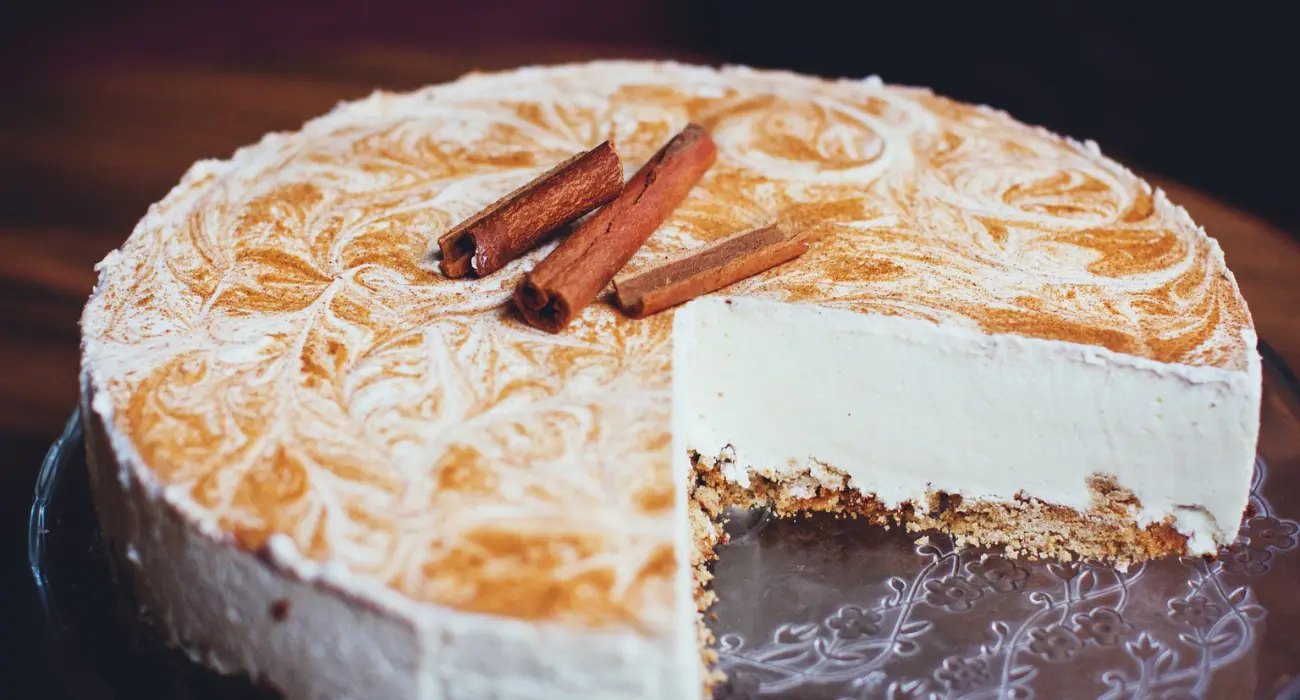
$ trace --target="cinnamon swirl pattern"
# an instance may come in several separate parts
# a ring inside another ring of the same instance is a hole
[[[727,293],[910,317],[986,331],[1092,344],[1162,362],[1244,369],[1251,320],[1217,247],[1179,208],[1096,150],[1017,123],[1001,113],[870,80],[833,82],[780,73],[637,63],[598,63],[475,76],[406,95],[379,94],[341,107],[290,135],[271,135],[226,161],[199,163],[101,266],[101,283],[85,315],[86,367],[114,407],[114,424],[179,507],[255,550],[282,533],[310,560],[335,562],[414,599],[462,610],[573,624],[654,629],[671,619],[675,518],[670,452],[670,313],[634,322],[597,303],[560,336],[532,331],[513,316],[506,303],[519,277],[550,249],[546,245],[485,279],[447,280],[422,263],[427,245],[450,227],[574,153],[613,137],[632,172],[688,120],[708,126],[719,148],[718,162],[679,210],[635,257],[626,273],[773,218],[812,233],[813,249],[799,260],[736,284]]]

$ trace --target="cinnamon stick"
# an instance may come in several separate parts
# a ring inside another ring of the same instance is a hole
[[[665,264],[631,277],[615,281],[616,300],[621,310],[635,318],[642,318],[717,290],[802,255],[810,246],[803,233],[790,234],[776,223],[734,235]]]
[[[623,169],[618,154],[609,140],[593,149],[574,156],[449,230],[437,240],[442,256],[440,267],[444,275],[454,278],[467,276],[471,271],[480,276],[491,274],[534,246],[548,233],[574,220],[614,198],[623,185]]]
[[[591,302],[680,203],[716,159],[716,148],[706,129],[690,123],[645,164],[612,202],[578,226],[574,232],[524,278],[516,289],[514,300],[528,324],[553,333],[562,329]]]

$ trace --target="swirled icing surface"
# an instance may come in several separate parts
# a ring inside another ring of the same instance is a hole
[[[869,80],[833,82],[787,74],[640,63],[597,63],[476,76],[406,95],[379,94],[341,107],[293,134],[270,136],[227,161],[199,163],[102,266],[101,284],[85,315],[86,365],[114,406],[115,424],[154,475],[190,509],[254,550],[276,533],[288,536],[307,559],[334,562],[417,600],[469,611],[597,626],[661,627],[672,604],[674,489],[670,472],[670,313],[632,322],[599,302],[561,335],[548,335],[523,326],[506,307],[515,283],[550,247],[526,255],[485,280],[445,280],[422,261],[426,247],[449,227],[579,150],[613,137],[631,173],[688,120],[709,127],[720,151],[716,166],[624,272],[773,219],[810,232],[814,247],[799,260],[732,286],[727,293],[902,316],[982,330],[1096,345],[1162,362],[1245,369],[1251,319],[1215,244],[1163,196],[1096,150],[1020,124],[999,112]]]

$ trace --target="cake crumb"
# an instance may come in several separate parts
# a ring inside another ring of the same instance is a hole
[[[272,619],[277,622],[282,622],[286,620],[289,614],[291,606],[290,602],[286,599],[278,599],[271,604],[269,609],[269,613]]]

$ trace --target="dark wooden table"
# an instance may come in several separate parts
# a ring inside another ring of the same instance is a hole
[[[0,369],[0,556],[0,593],[17,588],[0,614],[0,659],[32,674],[41,672],[42,666],[22,552],[26,512],[40,456],[75,406],[79,313],[94,281],[93,265],[123,240],[150,203],[162,197],[193,160],[224,156],[268,131],[291,129],[342,100],[362,97],[376,87],[401,90],[450,79],[468,70],[601,56],[649,55],[653,52],[541,47],[443,55],[361,47],[327,54],[216,67],[118,68],[58,77],[0,100]],[[1300,367],[1300,241],[1265,222],[1164,177],[1151,176],[1219,240],[1253,312],[1260,334],[1295,367]]]

